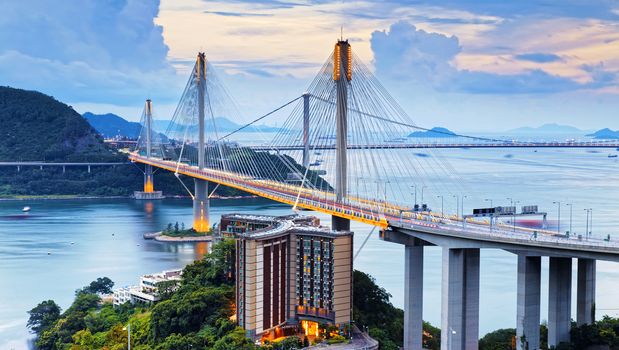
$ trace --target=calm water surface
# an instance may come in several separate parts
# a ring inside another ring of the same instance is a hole
[[[42,300],[53,299],[64,309],[69,306],[75,290],[102,276],[108,276],[119,286],[137,283],[138,275],[173,268],[180,268],[198,258],[208,250],[207,243],[166,244],[142,240],[142,233],[161,229],[169,222],[191,222],[190,200],[170,200],[144,202],[128,200],[0,201],[0,349],[27,349],[30,336],[25,327],[27,316],[26,312]],[[441,153],[459,173],[458,179],[467,196],[465,204],[466,210],[489,205],[484,199],[493,199],[495,205],[507,205],[506,197],[511,197],[525,204],[536,204],[549,212],[551,220],[556,220],[556,201],[574,204],[573,223],[574,231],[584,231],[585,221],[584,208],[594,207],[594,233],[614,233],[619,240],[619,164],[615,158],[608,158],[608,150],[593,153],[582,150],[538,150],[455,150]],[[480,330],[482,334],[498,328],[515,327],[516,291],[516,259],[512,254],[497,250],[483,250],[481,254],[481,291]],[[392,294],[394,303],[401,307],[403,298],[403,247],[383,242],[374,233],[355,262],[355,268],[372,274],[380,285]],[[425,250],[424,319],[440,326],[440,304],[441,250],[433,247]],[[619,316],[619,264],[599,262],[598,267],[597,302],[598,317],[604,314]],[[213,203],[211,221],[216,222],[222,213],[235,212],[272,214],[276,215],[292,213],[289,207],[260,200],[220,200]],[[370,231],[370,227],[353,223],[356,250]],[[546,319],[547,273],[544,269],[542,292],[542,318]],[[437,210],[440,206],[439,193],[426,194],[427,201]],[[455,198],[445,193],[445,211],[455,212]],[[562,211],[562,229],[567,229],[570,208],[563,206]],[[33,208],[29,214],[23,215],[21,210],[26,204]],[[429,184],[443,179],[426,178]],[[327,224],[329,217],[317,213]]]

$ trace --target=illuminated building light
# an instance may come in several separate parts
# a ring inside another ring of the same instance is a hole
[[[339,81],[341,73],[341,59],[340,44],[336,43],[334,50],[334,65],[333,80],[335,81]]]
[[[350,44],[347,44],[347,72],[346,70],[347,76],[347,80],[350,81],[351,81],[352,77],[352,49]]]
[[[146,182],[144,184],[144,192],[149,193],[150,193],[154,192],[154,185],[151,177],[149,176],[146,178]]]

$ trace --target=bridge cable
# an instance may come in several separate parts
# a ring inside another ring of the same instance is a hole
[[[277,108],[258,118],[250,122],[225,135],[216,141],[220,141],[242,130],[263,119],[284,108],[293,103],[303,97],[299,96],[292,100]]]
[[[375,230],[377,226],[374,226],[370,232],[368,234],[359,248],[355,254],[353,258],[353,262],[354,262],[368,241],[370,237]]]

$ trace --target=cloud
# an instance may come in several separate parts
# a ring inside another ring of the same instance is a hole
[[[490,1],[472,0],[468,1],[456,0],[392,0],[391,2],[397,3],[403,6],[413,6],[428,5],[447,8],[456,9],[482,14],[507,18],[521,18],[529,16],[540,17],[560,17],[583,18],[592,18],[608,20],[615,20],[619,19],[619,15],[616,10],[617,4],[615,0],[600,0],[596,1],[576,0],[564,0],[557,4],[550,1],[540,0],[496,1]]]
[[[538,63],[545,63],[561,61],[561,57],[555,54],[545,53],[527,53],[523,54],[519,54],[514,56],[515,59],[524,61],[528,61]]]
[[[28,1],[15,1],[4,4],[0,17],[0,83],[28,89],[38,89],[69,102],[102,102],[129,103],[142,100],[148,94],[165,99],[165,89],[174,83],[175,71],[166,59],[168,48],[163,40],[162,27],[154,24],[153,20],[158,14],[159,0],[84,0],[75,2],[60,1],[32,0]],[[169,77],[167,84],[162,81]]]
[[[215,11],[204,11],[204,13],[211,14],[228,17],[268,17],[273,16],[273,14],[265,13],[257,13],[237,12]]]
[[[438,90],[481,94],[501,94],[554,93],[582,89],[598,88],[610,85],[616,80],[616,74],[606,71],[603,65],[586,65],[581,67],[591,78],[589,82],[581,83],[566,77],[551,74],[539,68],[526,69],[522,72],[511,74],[499,74],[490,72],[462,69],[455,66],[453,62],[461,52],[462,48],[457,37],[428,32],[418,29],[413,25],[406,22],[397,22],[390,26],[389,31],[376,31],[372,34],[371,43],[377,75],[397,80],[404,80],[420,86],[429,86]],[[539,63],[553,62],[561,59],[558,55],[537,53],[515,55],[514,58]]]

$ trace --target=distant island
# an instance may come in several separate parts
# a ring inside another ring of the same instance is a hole
[[[131,122],[118,115],[110,113],[104,114],[95,114],[87,111],[83,116],[97,132],[105,138],[119,137],[133,139],[138,138],[142,125],[138,122]],[[237,130],[243,126],[223,117],[218,117],[206,122],[209,124],[215,124],[218,132],[228,133]],[[165,133],[168,128],[175,129],[182,128],[178,125],[169,120],[164,119],[158,120],[153,120],[153,130],[159,133]],[[280,132],[283,128],[262,125],[248,127],[242,131],[247,132]]]
[[[615,131],[612,130],[608,128],[604,128],[593,133],[585,135],[591,137],[595,139],[619,139],[619,130]]]
[[[138,138],[141,130],[141,124],[137,122],[130,122],[119,116],[111,113],[103,114],[94,114],[90,112],[87,112],[82,115],[97,132],[105,138],[111,138],[119,136],[134,139]]]
[[[445,128],[441,127],[434,127],[434,128],[424,131],[416,131],[409,134],[408,137],[427,137],[438,138],[453,137],[457,137],[457,135],[453,132]]]
[[[571,126],[567,125],[563,125],[555,123],[548,123],[550,124],[545,124],[538,127],[522,127],[506,131],[509,134],[523,134],[528,135],[551,134],[568,134],[577,135],[586,133],[587,131]]]

